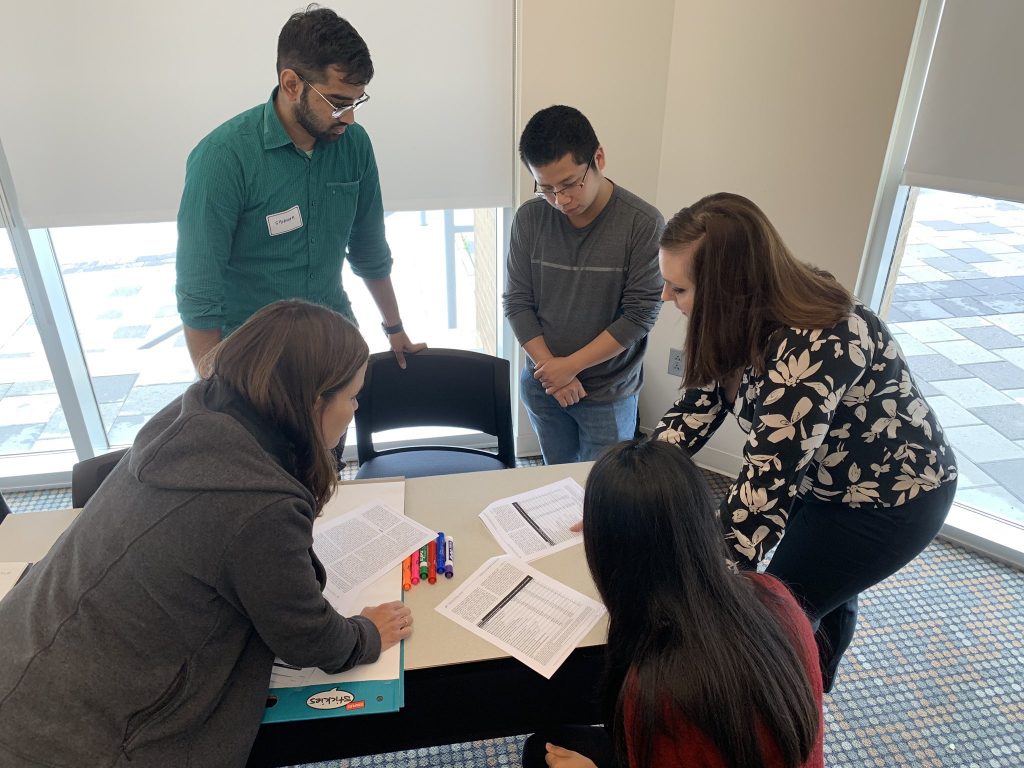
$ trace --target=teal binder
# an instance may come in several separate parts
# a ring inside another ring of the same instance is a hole
[[[404,640],[400,653],[399,674],[397,678],[384,680],[335,681],[306,686],[273,688],[268,691],[267,704],[262,722],[267,723],[392,712],[404,707]]]

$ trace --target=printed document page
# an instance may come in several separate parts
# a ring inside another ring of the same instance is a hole
[[[522,561],[506,555],[491,558],[435,609],[443,615],[513,656],[546,678],[550,678],[605,612],[603,605],[534,569]]]
[[[18,582],[28,569],[31,564],[24,562],[0,562],[0,598],[3,598]]]
[[[404,510],[404,481],[399,481],[342,484],[324,509],[324,516],[314,521],[314,551],[323,530],[329,529],[348,514],[376,506],[382,506],[405,522],[412,522],[394,510]],[[382,653],[376,663],[357,666],[346,672],[331,676],[316,668],[297,669],[280,659],[275,659],[269,688],[291,687],[360,681],[397,679],[401,671],[401,643]],[[362,587],[354,587],[343,599],[325,590],[326,599],[343,616],[356,616],[363,608],[401,599],[401,567],[400,563]],[[324,564],[328,571],[328,588],[333,578],[326,560]],[[413,544],[405,555],[412,553]]]
[[[322,562],[327,572],[328,583],[325,591],[340,602],[347,602],[348,596],[397,566],[414,551],[437,537],[436,533],[395,511],[384,503],[372,502],[326,522],[315,532],[313,550]],[[399,575],[398,582],[400,589],[401,579]]]
[[[489,505],[480,516],[502,549],[520,559],[530,561],[581,543],[582,533],[569,531],[570,527],[582,520],[583,489],[574,479],[566,478],[560,481],[511,497],[501,499]]]
[[[359,665],[343,673],[330,675],[317,668],[299,668],[289,665],[279,658],[275,659],[269,688],[291,687],[370,680],[384,680],[397,679],[400,672],[400,643],[381,654],[377,661],[371,664]],[[401,585],[400,567],[388,572],[374,582],[359,591],[347,605],[340,605],[328,594],[328,600],[342,615],[351,616],[358,615],[362,608],[400,599]]]

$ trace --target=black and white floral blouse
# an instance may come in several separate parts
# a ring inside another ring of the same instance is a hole
[[[844,321],[828,329],[782,329],[773,336],[764,375],[755,375],[751,367],[744,371],[732,411],[748,437],[743,450],[744,466],[720,509],[727,540],[738,555],[756,564],[781,538],[793,498],[809,496],[854,507],[895,507],[956,478],[955,458],[937,419],[918,390],[896,341],[875,313],[858,303]],[[723,422],[730,408],[718,383],[703,388],[687,390],[661,420],[653,436],[696,453]]]

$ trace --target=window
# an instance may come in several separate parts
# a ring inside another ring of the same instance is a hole
[[[51,243],[75,331],[70,337],[79,345],[89,377],[82,400],[94,395],[109,448],[131,444],[141,426],[196,379],[185,343],[175,297],[176,224],[167,223],[53,228],[33,232]],[[386,233],[395,258],[392,276],[405,324],[414,340],[439,346],[499,353],[501,258],[503,254],[504,217],[502,209],[470,209],[387,213]],[[0,242],[0,298],[4,308],[0,328],[0,455],[63,452],[60,467],[68,471],[77,457],[6,232]],[[346,265],[343,279],[364,335],[374,352],[388,349],[387,341],[380,329],[380,315],[364,285]],[[394,436],[402,440],[424,437],[423,431]],[[31,475],[31,465],[20,464],[18,475]]]
[[[38,331],[35,325],[26,293],[7,231],[0,228],[0,318],[0,458],[65,450],[73,447]]]
[[[890,274],[887,319],[930,406],[934,408],[957,455],[960,474],[957,503],[1024,527],[1024,204],[941,191],[913,188],[910,192],[899,245]]]

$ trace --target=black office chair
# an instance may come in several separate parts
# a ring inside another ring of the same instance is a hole
[[[397,476],[419,477],[510,468],[515,467],[510,390],[510,366],[507,360],[476,352],[448,349],[427,349],[406,357],[407,369],[400,369],[392,351],[371,355],[355,418],[359,464],[357,479]],[[483,432],[498,438],[498,454],[476,449],[444,445],[412,446],[378,451],[373,444],[373,433],[399,428],[419,426],[456,427]]]
[[[0,491],[0,524],[10,513],[11,515],[11,510],[3,496],[2,491]]]
[[[130,449],[125,448],[79,462],[72,467],[72,507],[77,508],[83,507],[118,463]]]

